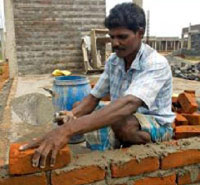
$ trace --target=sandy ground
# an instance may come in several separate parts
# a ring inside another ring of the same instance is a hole
[[[195,90],[196,94],[196,97],[199,98],[200,98],[200,81],[187,80],[179,78],[173,78],[173,93],[178,94],[184,91],[185,90]]]

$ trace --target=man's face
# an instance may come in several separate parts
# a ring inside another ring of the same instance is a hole
[[[109,30],[109,34],[110,36],[113,49],[117,56],[121,58],[126,58],[131,56],[135,56],[138,51],[140,47],[141,41],[143,34],[139,31],[138,30],[135,34],[132,30],[127,29],[127,28],[120,27],[118,28],[114,28]]]

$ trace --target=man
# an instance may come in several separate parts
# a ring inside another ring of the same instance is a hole
[[[76,104],[71,112],[67,112],[63,120],[64,124],[47,134],[43,137],[26,145],[21,147],[21,150],[36,147],[35,153],[32,160],[34,166],[44,168],[46,164],[46,157],[51,152],[51,165],[55,165],[56,156],[59,150],[67,144],[72,135],[86,133],[107,126],[111,127],[117,139],[123,144],[144,144],[148,142],[152,142],[168,140],[172,137],[173,131],[171,125],[174,119],[174,115],[171,111],[172,77],[170,68],[166,59],[149,46],[142,43],[142,39],[145,31],[146,24],[144,11],[138,6],[132,3],[125,3],[117,5],[110,11],[110,15],[105,20],[105,26],[109,29],[109,33],[114,51],[115,53],[110,57],[106,63],[104,72],[90,94],[81,102]],[[111,98],[111,103],[103,108],[99,110],[94,111],[100,100],[105,94],[110,94]]]

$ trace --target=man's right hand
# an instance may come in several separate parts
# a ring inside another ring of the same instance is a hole
[[[64,124],[65,123],[66,123],[75,119],[77,118],[73,115],[72,111],[59,111],[61,112],[56,112],[54,116],[54,122],[58,124],[59,126]]]

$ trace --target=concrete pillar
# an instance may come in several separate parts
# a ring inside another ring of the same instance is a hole
[[[181,39],[181,50],[184,46],[184,34],[182,34]]]
[[[192,33],[188,32],[188,40],[187,49],[191,49],[191,34]]]
[[[155,50],[157,50],[157,41],[155,39]]]
[[[3,29],[0,31],[1,43],[1,48],[2,60],[5,61],[5,33]]]
[[[165,51],[169,50],[168,49],[168,43],[166,39],[165,47]]]
[[[13,78],[17,76],[18,74],[18,67],[17,63],[16,46],[15,37],[14,20],[13,2],[13,0],[4,0],[5,19],[6,35],[6,58],[7,58],[9,62],[9,66],[10,78]]]
[[[181,45],[179,40],[178,43],[177,50],[179,50]]]
[[[191,49],[191,25],[190,23],[188,30],[188,42],[187,49]]]

